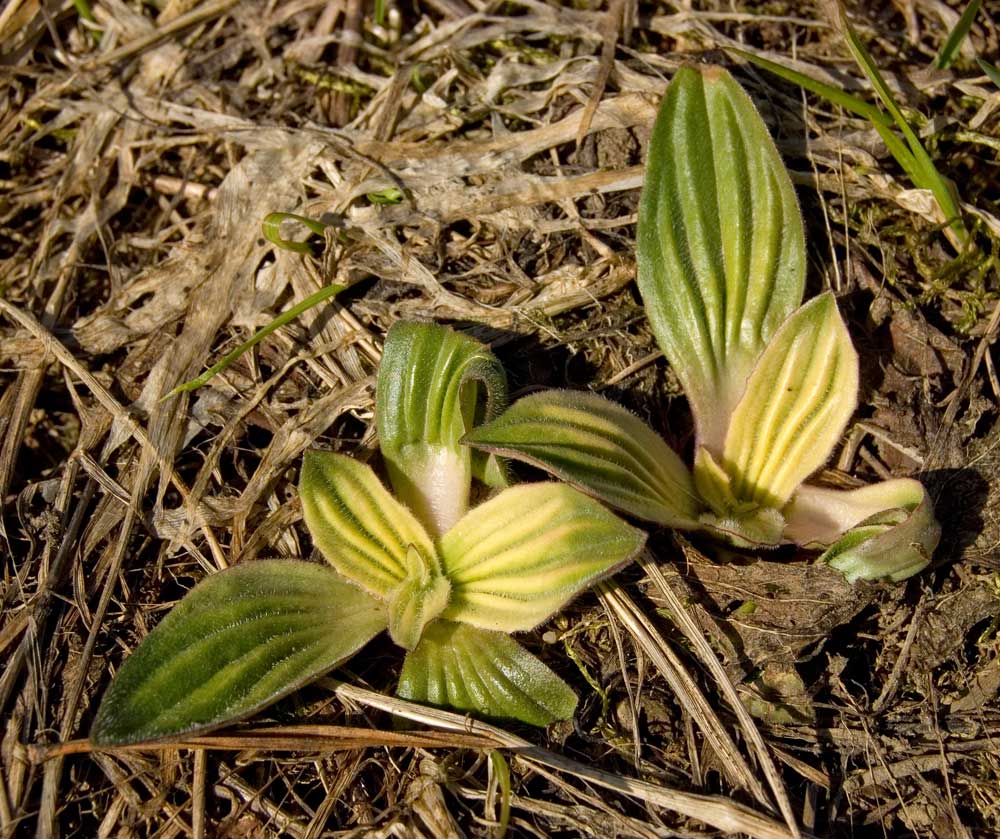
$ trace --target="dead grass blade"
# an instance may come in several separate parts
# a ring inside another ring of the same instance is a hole
[[[741,729],[749,742],[780,810],[792,835],[799,837],[800,833],[788,793],[759,729],[741,701],[731,680],[703,634],[680,600],[670,587],[655,560],[645,551],[638,561],[667,604],[675,623],[692,645],[699,657],[712,675],[737,718]]]
[[[710,825],[718,830],[734,834],[743,833],[755,839],[785,839],[802,835],[769,818],[733,801],[717,796],[688,793],[599,770],[534,745],[499,728],[448,712],[426,707],[331,680],[324,680],[344,700],[376,708],[409,720],[453,731],[492,737],[497,745],[515,752],[518,760],[530,765],[539,764],[613,791],[681,814]]]
[[[668,643],[627,594],[614,584],[604,582],[596,588],[604,606],[621,621],[637,644],[654,663],[675,694],[678,700],[701,730],[719,759],[721,771],[735,784],[749,790],[762,805],[770,807],[771,803],[763,787],[709,702]]]

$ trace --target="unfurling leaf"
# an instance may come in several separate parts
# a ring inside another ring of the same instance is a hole
[[[451,600],[442,617],[484,628],[509,632],[532,629],[555,612],[582,590],[612,572],[635,556],[644,544],[645,534],[620,520],[600,504],[568,486],[551,482],[514,486],[472,510],[439,541],[443,566],[452,586]]]
[[[666,526],[695,528],[702,505],[696,494],[689,471],[675,452],[648,426],[624,408],[594,393],[554,390],[530,395],[517,401],[497,419],[474,430],[464,440],[471,445],[532,463],[571,483],[602,501],[631,515]]]
[[[519,720],[537,726],[545,726],[554,721],[571,718],[577,701],[572,689],[539,660],[508,635],[440,619],[429,624],[417,648],[406,656],[397,694],[406,699],[478,713],[494,718]]]
[[[805,486],[799,489],[786,509],[789,536],[801,544],[812,546],[832,544],[820,559],[843,573],[848,581],[883,579],[898,581],[917,573],[927,565],[940,540],[940,527],[934,516],[932,503],[923,485],[913,479],[895,479],[848,492]]]
[[[753,363],[776,330],[798,305],[804,289],[805,251],[801,218],[791,181],[765,126],[748,96],[725,70],[717,67],[681,68],[671,82],[657,118],[650,145],[637,234],[639,287],[654,334],[689,397],[697,425],[698,443],[716,452],[721,448],[730,415],[743,392]]]
[[[701,521],[704,528],[719,535],[737,547],[776,546],[782,542],[785,521],[780,511],[754,501],[743,501],[734,494],[731,477],[715,460],[707,449],[703,447],[697,451],[694,471],[696,486],[712,511],[702,514]]]
[[[426,624],[440,615],[447,605],[451,588],[448,579],[440,574],[422,554],[411,546],[407,555],[408,566],[406,579],[392,590],[387,600],[389,620],[389,633],[395,643],[408,650],[412,650],[419,640]]]
[[[491,419],[505,408],[507,397],[506,375],[500,363],[482,343],[437,324],[400,322],[391,326],[385,341],[377,384],[376,409],[380,446],[394,490],[435,538],[445,532],[466,512],[474,469],[473,453],[458,442],[478,421]],[[479,473],[498,477],[495,464],[480,464]],[[479,397],[481,391],[485,398],[481,407]]]
[[[858,385],[858,360],[832,294],[826,293],[805,304],[790,317],[772,339],[751,374],[745,394],[733,414],[719,465],[729,477],[731,492],[736,499],[776,509],[783,507],[803,480],[818,469],[828,459],[856,405]],[[700,474],[696,468],[696,481],[701,488]]]
[[[154,740],[204,729],[246,717],[341,664],[387,625],[384,606],[322,565],[290,560],[261,561],[239,565],[209,577],[194,588],[151,632],[122,666],[102,700],[90,735],[95,747]]]
[[[382,599],[388,598],[391,592],[407,578],[407,553],[416,548],[439,574],[435,549],[428,535],[414,515],[387,491],[370,467],[349,457],[329,452],[307,451],[304,456],[299,488],[304,517],[316,546],[332,566],[345,577]]]

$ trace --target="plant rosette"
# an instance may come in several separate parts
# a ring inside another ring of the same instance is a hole
[[[548,482],[507,487],[501,463],[458,442],[478,422],[496,417],[506,404],[506,377],[497,359],[480,343],[442,326],[399,322],[387,334],[377,384],[376,411],[381,451],[395,497],[368,465],[344,455],[313,450],[305,455],[299,483],[304,519],[325,564],[291,560],[256,560],[209,577],[194,587],[125,661],[102,700],[90,736],[97,747],[148,741],[199,731],[246,717],[346,661],[383,629],[406,652],[397,694],[408,699],[541,726],[573,715],[577,700],[572,688],[510,635],[537,627],[584,589],[630,561],[643,546],[646,537],[596,501],[565,484]],[[501,489],[470,510],[473,479]]]
[[[790,178],[764,124],[749,97],[724,69],[707,66],[678,70],[667,91],[652,134],[638,221],[638,284],[654,335],[682,384],[693,411],[696,433],[694,465],[690,469],[659,435],[618,404],[587,392],[547,391],[521,398],[499,417],[476,428],[464,440],[479,450],[524,460],[549,471],[613,507],[638,518],[676,529],[709,531],[740,547],[773,547],[786,542],[824,551],[820,559],[844,573],[848,580],[905,579],[926,567],[941,535],[925,488],[915,479],[894,479],[852,491],[838,491],[804,483],[829,459],[858,403],[858,359],[832,293],[826,292],[804,304],[805,244],[801,215]]]

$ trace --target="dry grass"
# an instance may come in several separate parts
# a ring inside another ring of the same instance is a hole
[[[740,64],[723,50],[739,44],[856,91],[866,87],[822,9],[809,4],[597,4],[436,0],[388,8],[381,25],[361,0],[97,2],[87,24],[68,1],[10,0],[0,12],[0,377],[0,492],[4,556],[0,626],[0,828],[3,836],[495,836],[505,794],[488,751],[498,748],[511,767],[511,836],[694,837],[724,834],[976,837],[1000,834],[1000,434],[995,341],[1000,323],[999,94],[964,56],[951,71],[927,70],[958,12],[928,0],[865,7],[853,17],[906,107],[931,118],[923,131],[937,165],[959,185],[980,247],[956,259],[925,194],[912,189],[866,124]],[[294,486],[302,451],[314,444],[354,453],[373,447],[373,376],[386,328],[400,317],[430,317],[463,325],[494,344],[520,390],[551,385],[592,388],[625,402],[683,446],[690,419],[646,326],[635,289],[634,229],[644,150],[656,105],[674,68],[694,60],[730,65],[759,105],[793,171],[809,228],[811,289],[835,288],[863,359],[863,403],[830,481],[920,473],[934,492],[946,537],[933,569],[901,586],[854,586],[790,554],[751,564],[719,563],[709,547],[657,534],[641,567],[571,608],[527,643],[576,686],[582,700],[575,724],[513,733],[389,699],[400,662],[390,645],[377,643],[345,673],[302,691],[244,727],[154,750],[91,754],[81,739],[112,672],[166,610],[206,573],[253,558],[309,553]],[[203,389],[162,403],[159,399],[292,304],[333,281],[350,291],[280,330]],[[261,237],[260,222],[271,211],[303,213],[335,224],[318,259],[275,249]],[[981,13],[970,44],[995,61],[999,29]],[[393,731],[393,716],[417,721],[419,729]],[[395,187],[403,200],[386,206],[377,197]]]

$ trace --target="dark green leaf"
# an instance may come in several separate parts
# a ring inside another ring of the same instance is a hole
[[[91,731],[91,741],[98,747],[154,740],[205,729],[248,716],[344,662],[387,625],[384,607],[325,566],[292,560],[252,561],[209,577],[199,584],[161,621],[124,663],[104,696]]]
[[[539,726],[571,717],[576,705],[576,696],[566,683],[507,634],[485,630],[467,625],[438,620],[428,625],[422,640],[415,650],[407,655],[397,693],[405,699],[474,712],[489,718],[514,719]]]

